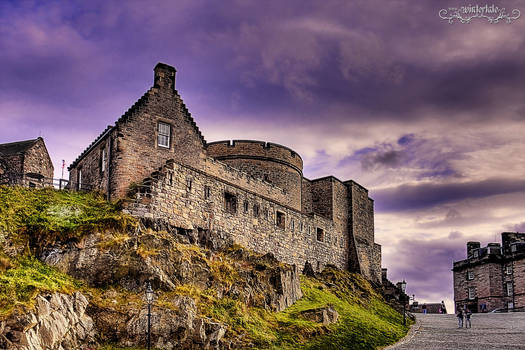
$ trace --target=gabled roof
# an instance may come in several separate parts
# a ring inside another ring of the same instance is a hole
[[[0,154],[7,156],[16,154],[20,153],[24,153],[32,147],[37,142],[43,138],[38,137],[40,138],[35,139],[15,142],[9,143],[0,144]]]

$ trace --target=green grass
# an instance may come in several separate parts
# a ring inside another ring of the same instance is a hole
[[[0,316],[7,316],[16,306],[26,306],[31,307],[35,297],[42,292],[53,292],[70,293],[82,287],[82,284],[71,277],[65,274],[59,272],[55,269],[42,263],[33,257],[25,256],[11,262],[12,267],[0,274]]]
[[[53,242],[57,239],[67,239],[81,236],[84,234],[98,230],[109,229],[124,229],[134,224],[135,220],[129,216],[122,214],[118,203],[107,202],[101,194],[61,191],[50,188],[40,189],[32,189],[21,187],[14,187],[0,186],[0,233],[6,233],[14,240],[20,242],[30,238],[35,242]]]
[[[330,287],[322,281],[302,276],[302,289],[304,296],[291,307],[279,313],[273,313],[260,308],[248,307],[236,299],[224,298],[216,300],[210,305],[200,305],[201,308],[210,307],[203,312],[208,316],[230,325],[228,337],[235,338],[244,333],[246,334],[246,346],[261,349],[376,349],[394,343],[406,334],[408,327],[402,326],[402,316],[385,303],[381,296],[374,291],[368,282],[358,275],[334,270],[335,278],[330,280]],[[301,315],[302,311],[325,307],[330,305],[338,311],[340,319],[337,323],[327,326],[304,319]]]

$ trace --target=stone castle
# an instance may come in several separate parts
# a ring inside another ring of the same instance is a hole
[[[303,162],[299,154],[288,148],[277,144],[259,141],[245,140],[206,142],[175,87],[176,69],[160,62],[154,69],[154,85],[112,126],[108,126],[70,166],[70,183],[78,189],[96,188],[112,199],[127,198],[127,211],[139,217],[160,220],[180,229],[214,233],[261,253],[271,252],[279,260],[301,267],[307,262],[318,271],[329,265],[360,273],[370,280],[381,283],[381,246],[374,242],[374,217],[373,200],[369,198],[367,189],[352,180],[342,181],[332,176],[310,180],[303,176]]]

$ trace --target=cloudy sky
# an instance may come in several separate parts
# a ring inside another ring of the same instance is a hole
[[[500,240],[499,233],[506,230],[525,230],[525,1],[498,1],[494,5],[523,11],[523,16],[512,23],[491,24],[485,19],[473,19],[471,24],[449,23],[438,17],[438,9],[465,5],[462,1],[381,0],[307,1],[46,1],[45,5],[34,1],[1,1],[0,7],[0,143],[44,136],[59,178],[62,158],[68,164],[108,125],[114,123],[152,84],[154,66],[159,61],[177,67],[177,88],[208,141],[237,138],[266,140],[287,145],[303,155],[306,177],[314,178],[332,174],[343,180],[353,179],[368,188],[376,206],[376,240],[383,245],[383,262],[393,282],[406,278],[409,292],[421,301],[433,302],[452,299],[451,261],[465,258],[465,244],[469,239],[486,243]]]

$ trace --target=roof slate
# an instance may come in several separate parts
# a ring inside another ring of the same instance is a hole
[[[24,153],[36,143],[40,138],[29,140],[0,144],[0,154],[2,154],[5,156],[13,155],[19,153]]]

